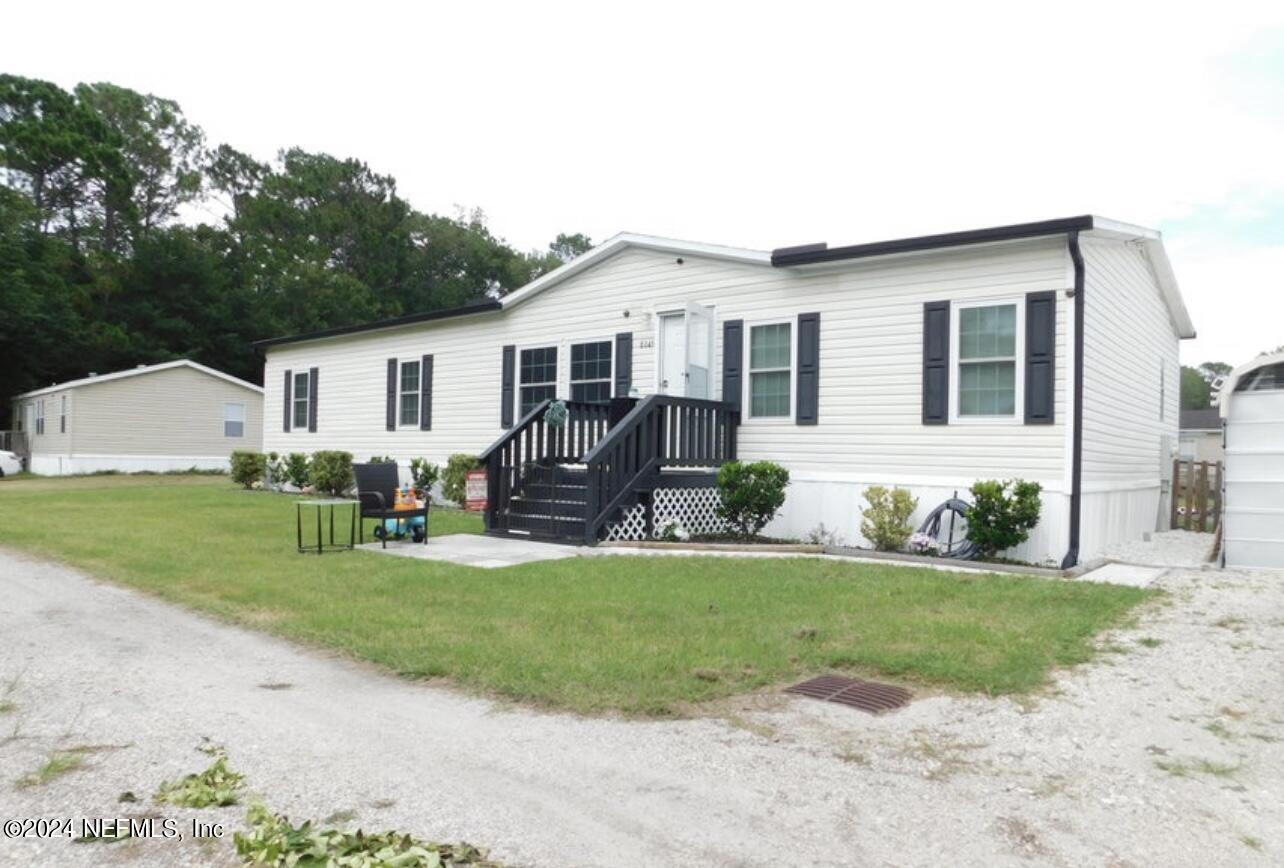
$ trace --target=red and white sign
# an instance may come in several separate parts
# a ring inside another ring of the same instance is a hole
[[[487,506],[488,494],[487,473],[485,469],[468,471],[466,476],[465,499],[465,509],[469,511],[485,511]]]

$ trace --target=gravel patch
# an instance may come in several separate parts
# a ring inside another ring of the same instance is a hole
[[[472,841],[514,865],[899,865],[1269,865],[1284,860],[1284,715],[1279,701],[1284,640],[1284,573],[1173,569],[1157,582],[1170,594],[1141,612],[1138,625],[1102,638],[1109,651],[1093,665],[1062,673],[1040,696],[1014,699],[922,695],[907,708],[881,717],[775,692],[718,702],[699,720],[644,722],[538,713],[380,674],[372,668],[220,623],[49,563],[0,552],[0,688],[16,708],[0,715],[0,805],[5,816],[94,817],[155,811],[186,823],[194,816],[239,827],[243,807],[193,811],[149,802],[158,784],[209,764],[198,745],[221,744],[253,794],[298,819],[336,816],[356,827],[402,830],[430,839]],[[0,864],[234,865],[230,837],[213,843],[137,841],[108,845],[0,838]],[[83,765],[41,785],[14,786],[53,751],[90,746]],[[139,795],[139,804],[117,801],[124,790]]]
[[[1148,540],[1135,540],[1112,547],[1102,554],[1107,560],[1153,566],[1184,567],[1198,569],[1208,564],[1214,542],[1214,534],[1180,530],[1153,532]]]

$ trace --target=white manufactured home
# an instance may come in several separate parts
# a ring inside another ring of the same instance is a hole
[[[189,360],[177,360],[69,381],[18,395],[13,400],[16,440],[28,470],[38,474],[57,475],[111,471],[130,472],[228,468],[231,451],[261,449],[263,390],[258,386]]]
[[[451,453],[482,454],[489,473],[489,530],[530,533],[589,542],[649,533],[654,516],[679,514],[698,525],[710,502],[711,468],[730,458],[779,461],[792,473],[786,505],[768,534],[803,538],[820,526],[858,544],[862,490],[871,484],[907,486],[919,497],[919,516],[978,479],[1028,478],[1043,485],[1043,519],[1016,557],[1069,565],[1156,528],[1164,513],[1165,474],[1178,438],[1179,340],[1194,335],[1158,232],[1088,216],[843,247],[822,244],[760,252],[623,233],[502,299],[457,309],[266,341],[264,448],[281,452],[329,449],[443,462]],[[564,429],[544,428],[544,401],[567,399],[570,419]]]

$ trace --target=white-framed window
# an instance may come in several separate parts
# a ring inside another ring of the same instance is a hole
[[[45,400],[42,398],[36,402],[36,418],[35,433],[42,436],[45,432]]]
[[[60,398],[60,415],[59,419],[60,427],[60,433],[66,433],[67,427],[67,396],[63,394]]]
[[[1009,301],[989,301],[956,303],[954,313],[955,332],[952,344],[952,360],[956,375],[951,405],[954,418],[960,420],[1020,420],[1023,410],[1023,367],[1020,363],[1023,351],[1023,304],[1016,299]]]
[[[792,322],[780,322],[750,326],[748,336],[748,405],[750,418],[790,417],[791,412],[793,369]]]
[[[556,398],[557,360],[557,346],[525,349],[520,352],[520,363],[519,418],[524,416],[545,400]]]
[[[421,362],[418,360],[400,361],[399,382],[399,425],[405,427],[415,427],[419,426],[421,368]]]
[[[297,430],[307,430],[309,419],[310,377],[307,370],[294,373],[292,401],[293,407],[293,418],[292,427]]]
[[[242,403],[224,403],[224,436],[230,438],[243,438],[246,419],[246,405]]]
[[[570,398],[574,401],[598,403],[605,403],[610,400],[612,387],[612,342],[608,340],[576,344],[571,346],[570,383]]]

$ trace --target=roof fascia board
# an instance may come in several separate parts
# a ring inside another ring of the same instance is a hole
[[[71,389],[94,385],[104,382],[114,381],[180,367],[187,367],[254,391],[263,395],[261,387],[204,365],[184,359],[131,369],[90,377],[86,377],[19,394],[13,400],[42,396]]]
[[[500,310],[502,306],[499,300],[491,300],[482,303],[395,318],[357,325],[336,327],[313,332],[267,339],[253,342],[254,347],[263,349],[285,344],[291,344],[325,339],[413,325],[422,323],[488,313]]]

